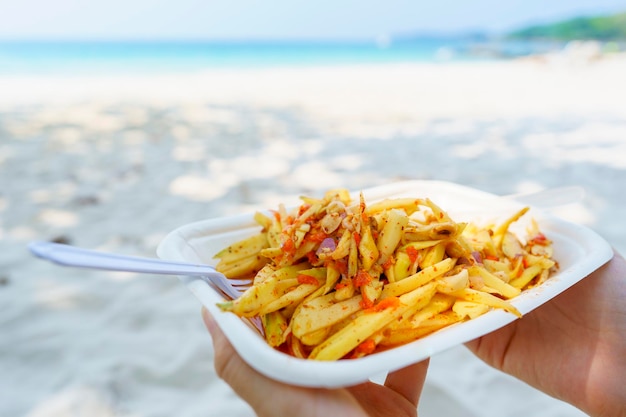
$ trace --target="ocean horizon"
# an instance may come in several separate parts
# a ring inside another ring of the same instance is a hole
[[[0,41],[0,74],[24,75],[128,73],[170,73],[196,71],[219,68],[261,68],[326,65],[355,65],[420,62],[459,62],[507,59],[551,50],[558,46],[553,43],[456,38],[423,38],[396,40],[383,38],[375,41],[152,41]]]

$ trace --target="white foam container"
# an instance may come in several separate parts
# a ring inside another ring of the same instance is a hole
[[[201,277],[179,277],[184,284],[211,313],[236,350],[248,364],[264,375],[283,382],[300,386],[333,388],[361,383],[375,376],[401,368],[429,357],[437,353],[489,333],[517,319],[514,315],[500,310],[493,310],[475,319],[448,327],[414,342],[357,359],[327,362],[295,358],[270,347],[255,328],[233,314],[223,312],[215,305],[224,298]],[[541,231],[553,242],[555,258],[561,268],[546,283],[522,293],[510,302],[524,315],[572,286],[612,258],[613,252],[609,244],[589,228],[557,218],[532,208],[524,218],[534,218],[539,224]],[[366,202],[395,197],[429,198],[446,211],[457,221],[470,220],[482,221],[496,219],[513,214],[521,205],[510,200],[464,186],[440,181],[407,181],[364,190]],[[261,230],[250,214],[206,220],[181,226],[167,235],[158,247],[158,256],[163,259],[215,264],[214,254],[226,246]],[[523,221],[515,227],[523,228]]]

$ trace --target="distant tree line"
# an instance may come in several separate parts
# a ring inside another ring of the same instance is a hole
[[[623,41],[626,40],[626,12],[608,16],[580,17],[545,25],[538,25],[532,26],[511,32],[508,37],[512,39],[540,39],[566,41],[575,40]]]

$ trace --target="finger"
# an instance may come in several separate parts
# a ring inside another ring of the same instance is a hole
[[[202,317],[205,325],[207,329],[212,336],[215,331],[217,327],[217,324],[212,316],[208,310],[204,307],[202,307]]]
[[[212,338],[214,349],[214,364],[217,375],[227,383],[231,388],[254,408],[258,406],[259,402],[263,402],[267,395],[272,393],[265,391],[274,383],[256,372],[247,364],[243,360],[236,352],[207,309],[203,307],[202,312],[203,320]],[[256,387],[252,391],[250,387]]]
[[[202,315],[207,328],[211,334],[213,341],[215,353],[214,361],[217,374],[245,401],[252,407],[258,416],[265,416],[318,415],[319,410],[315,407],[309,407],[308,414],[301,411],[307,408],[306,404],[323,404],[324,415],[343,415],[346,407],[360,409],[354,398],[344,390],[309,389],[288,385],[268,378],[257,372],[245,362],[236,352],[209,312],[203,308]]]
[[[410,402],[417,407],[424,384],[427,373],[429,362],[429,358],[423,361],[409,366],[393,372],[389,373],[385,381],[385,386],[400,394]]]

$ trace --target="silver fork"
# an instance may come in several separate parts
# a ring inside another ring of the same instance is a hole
[[[157,274],[199,276],[206,278],[208,282],[232,299],[238,298],[253,282],[249,279],[229,279],[209,265],[169,261],[151,258],[122,255],[80,248],[74,246],[49,242],[36,241],[29,244],[29,250],[37,257],[51,261],[59,265],[93,269]]]

